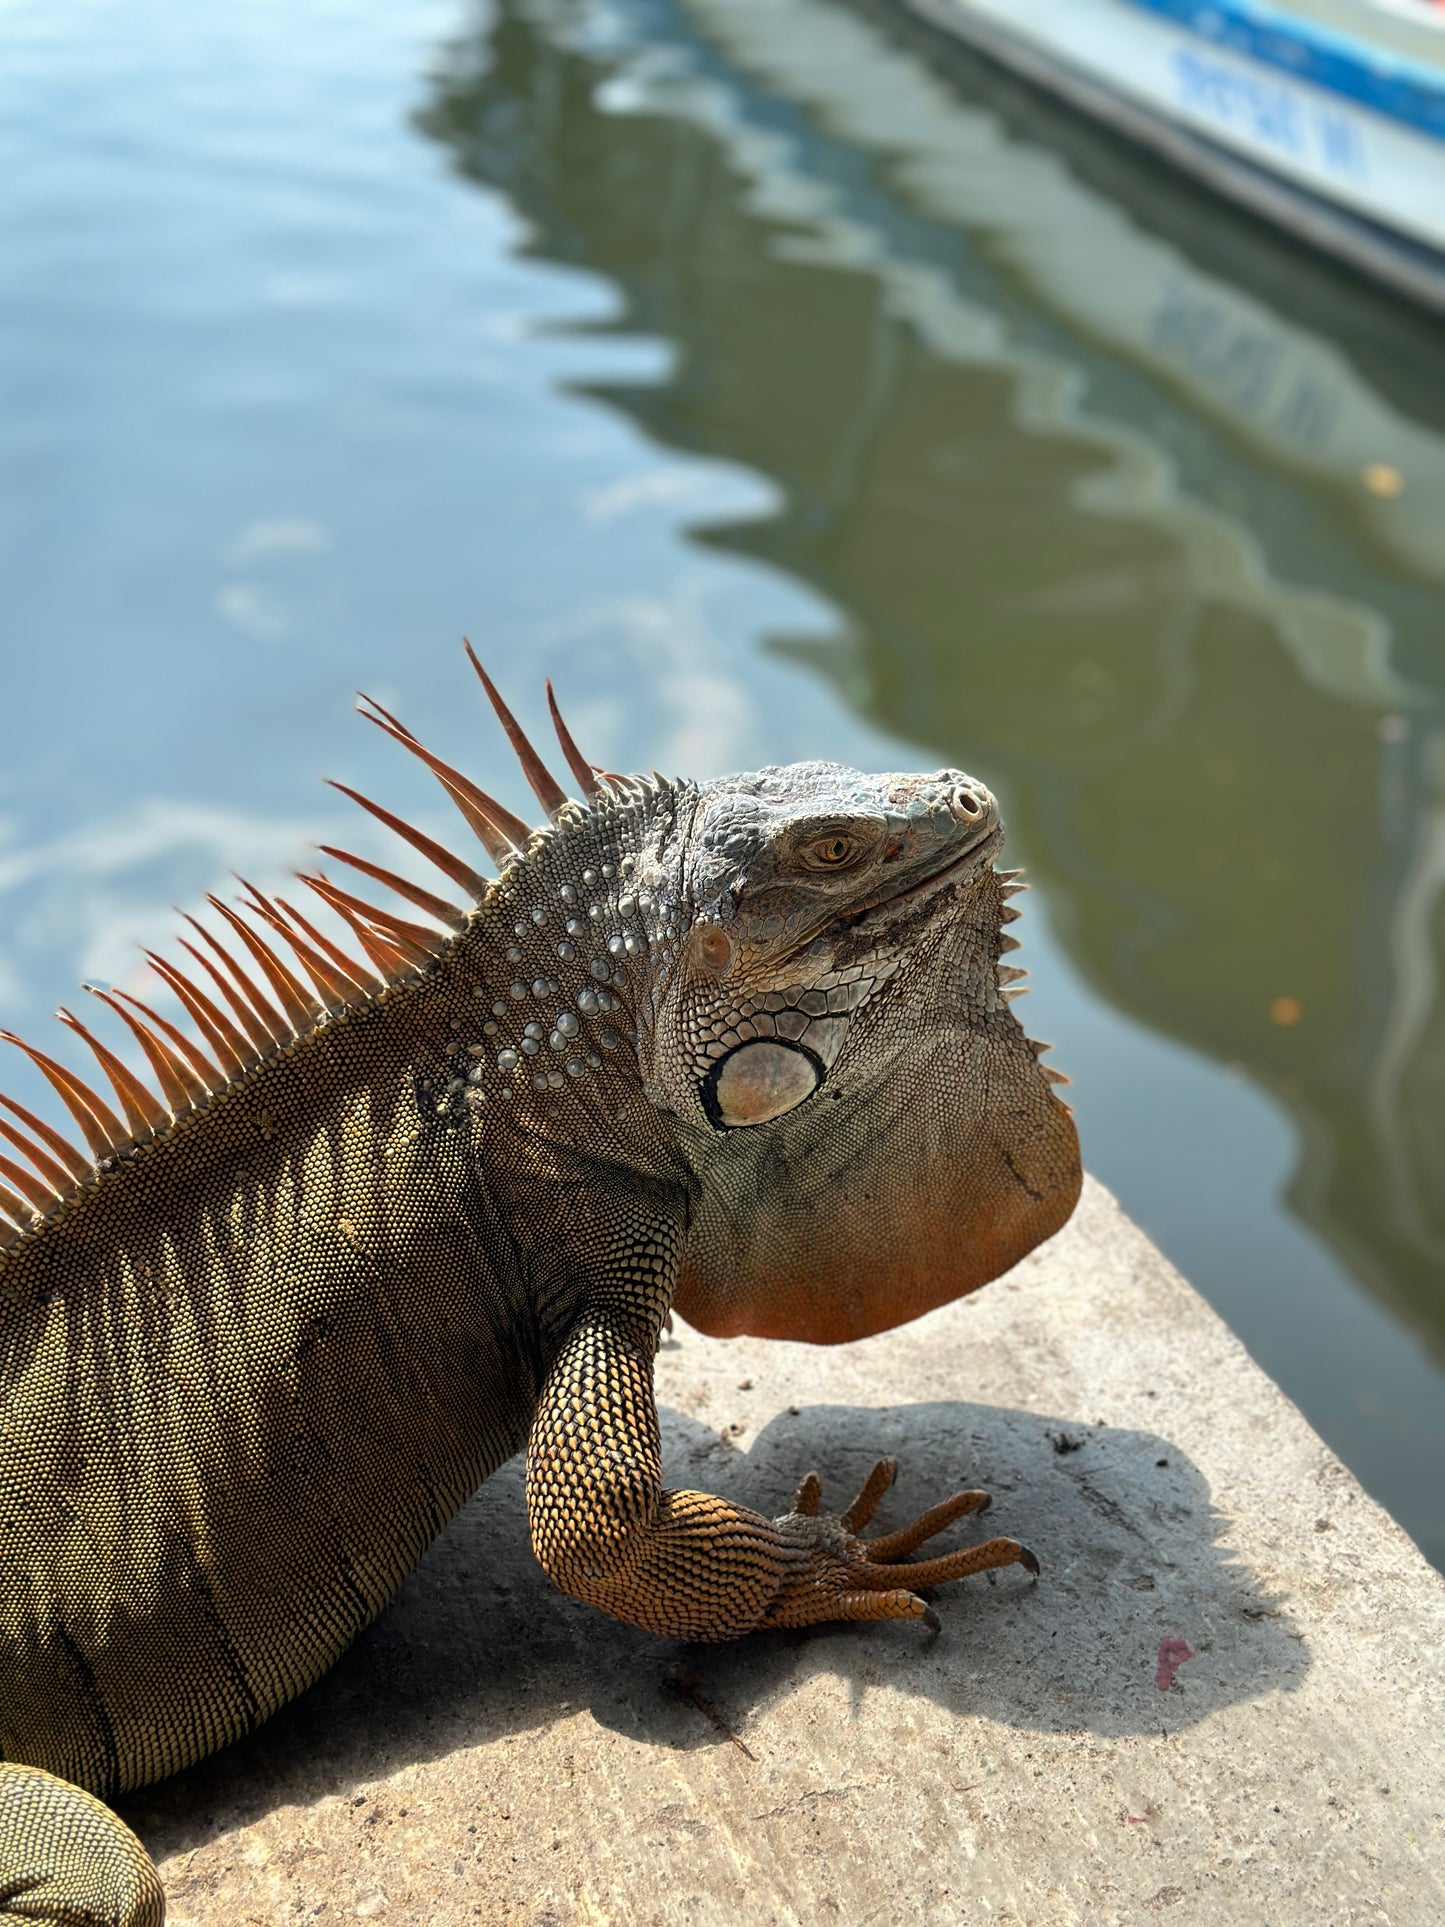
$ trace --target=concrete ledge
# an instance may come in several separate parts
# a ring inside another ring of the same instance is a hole
[[[127,1815],[162,1862],[174,1926],[294,1922],[759,1923],[1008,1921],[1034,1927],[1175,1921],[1434,1924],[1445,1918],[1445,1584],[1100,1187],[1091,1183],[1072,1226],[1003,1282],[901,1331],[832,1352],[748,1340],[714,1344],[682,1328],[658,1361],[670,1482],[716,1488],[781,1511],[801,1471],[822,1470],[827,1503],[844,1503],[876,1456],[896,1453],[902,1466],[881,1530],[965,1482],[993,1491],[989,1528],[1024,1538],[1044,1562],[1039,1584],[1014,1571],[937,1593],[941,1637],[907,1624],[762,1636],[724,1649],[668,1646],[575,1605],[547,1587],[527,1550],[518,1465],[497,1476],[453,1523],[381,1621],[319,1686],[247,1742],[128,1804]],[[1163,1639],[1192,1649],[1166,1691],[1155,1682]]]

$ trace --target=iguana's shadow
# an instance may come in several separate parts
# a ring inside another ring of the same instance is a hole
[[[848,1680],[855,1709],[871,1687],[926,1696],[951,1710],[1038,1732],[1077,1730],[1111,1736],[1179,1729],[1228,1704],[1299,1685],[1310,1659],[1278,1600],[1261,1593],[1219,1540],[1223,1521],[1198,1470],[1162,1437],[957,1401],[878,1410],[817,1406],[774,1419],[745,1454],[689,1418],[663,1411],[667,1479],[729,1494],[771,1514],[786,1509],[797,1475],[815,1465],[825,1476],[825,1505],[844,1505],[876,1457],[894,1454],[903,1472],[870,1531],[896,1526],[961,1482],[986,1485],[995,1500],[991,1514],[961,1522],[943,1544],[1006,1533],[1034,1546],[1044,1565],[1037,1584],[1016,1568],[947,1588],[934,1597],[945,1630],[937,1638],[915,1623],[826,1627],[703,1648],[654,1639],[567,1599],[546,1582],[528,1550],[519,1461],[503,1468],[458,1515],[377,1622],[323,1680],[246,1740],[121,1806],[156,1855],[184,1851],[281,1806],[343,1794],[407,1765],[492,1741],[585,1709],[602,1725],[650,1745],[681,1749],[741,1743],[765,1753],[770,1704],[819,1673]],[[1161,1639],[1184,1639],[1194,1656],[1167,1693],[1155,1681]]]

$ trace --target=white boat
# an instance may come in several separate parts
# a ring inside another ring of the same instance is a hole
[[[1205,180],[1209,185],[1410,296],[1445,310],[1445,5],[1437,0],[1113,0],[896,0],[906,8]]]

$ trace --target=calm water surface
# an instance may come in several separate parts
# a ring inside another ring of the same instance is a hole
[[[273,884],[319,839],[381,850],[315,778],[338,773],[450,834],[423,782],[347,708],[358,683],[491,783],[512,782],[454,646],[467,630],[533,717],[541,676],[556,677],[589,752],[609,764],[704,774],[812,754],[890,768],[962,763],[996,787],[1031,878],[1032,1023],[1073,1076],[1087,1156],[1376,1494],[1445,1563],[1445,624],[1445,346],[1434,333],[985,73],[846,5],[709,0],[391,6],[272,0],[202,11],[173,0],[12,0],[0,6],[0,701],[0,1016],[34,1036],[78,976],[141,986],[134,940],[159,941],[228,867]]]

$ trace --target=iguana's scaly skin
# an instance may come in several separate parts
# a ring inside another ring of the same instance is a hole
[[[159,1046],[167,1105],[119,1079],[126,1125],[81,1085],[68,1095],[100,1166],[74,1185],[78,1154],[29,1132],[31,1163],[65,1192],[33,1220],[11,1160],[1,1176],[0,1422],[0,1758],[0,1899],[0,1923],[158,1923],[164,1901],[144,1851],[98,1802],[171,1773],[247,1731],[319,1676],[372,1617],[476,1484],[527,1444],[529,1519],[538,1560],[563,1589],[653,1633],[705,1640],[827,1619],[928,1616],[916,1587],[1033,1556],[1006,1538],[914,1566],[896,1562],[983,1497],[967,1492],[871,1547],[857,1537],[892,1474],[883,1465],[848,1514],[821,1518],[815,1480],[776,1521],[709,1494],[663,1489],[651,1370],[660,1328],[673,1305],[702,1329],[839,1341],[896,1324],[994,1277],[1066,1220],[1080,1185],[1075,1130],[1009,1008],[997,810],[986,789],[959,773],[874,777],[811,763],[700,786],[651,778],[597,784],[566,743],[586,800],[566,803],[532,770],[556,823],[531,836],[452,771],[442,778],[492,848],[524,842],[454,936],[348,912],[385,984],[293,928],[320,995],[259,948],[243,1008],[191,1002],[223,1071],[211,1096],[184,1084],[178,1043]]]

